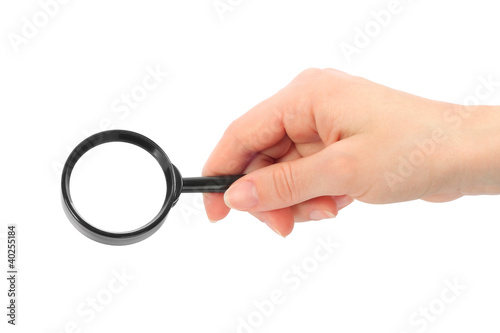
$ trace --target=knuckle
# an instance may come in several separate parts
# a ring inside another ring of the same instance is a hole
[[[319,91],[322,91],[324,89],[319,89],[322,84],[324,80],[325,71],[321,69],[315,68],[308,68],[297,75],[293,81],[291,82],[290,87],[292,94],[296,100],[296,104],[304,106],[300,109],[310,110],[314,109],[314,106],[318,99]]]
[[[224,132],[224,136],[232,136],[234,134],[235,130],[238,126],[238,119],[235,119],[228,125]]]
[[[297,81],[304,81],[308,82],[311,80],[313,80],[319,76],[323,74],[324,71],[322,69],[314,68],[309,68],[303,71],[296,77]]]
[[[301,196],[298,192],[299,189],[290,162],[284,162],[277,164],[277,167],[273,169],[272,176],[273,184],[275,187],[275,192],[279,200],[283,202],[294,202],[295,198]]]
[[[237,119],[232,121],[228,127],[226,129],[223,135],[223,137],[228,138],[234,143],[236,144],[234,150],[235,148],[235,153],[240,154],[242,154],[248,151],[248,150],[252,148],[248,146],[251,144],[247,142],[244,142],[243,138],[241,136],[241,123],[240,118]]]

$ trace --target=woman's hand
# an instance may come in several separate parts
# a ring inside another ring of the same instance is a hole
[[[431,201],[446,201],[455,199],[465,194],[500,193],[500,162],[494,162],[492,149],[496,146],[496,160],[500,160],[500,113],[493,107],[468,107],[429,100],[399,91],[331,69],[310,69],[301,73],[285,88],[253,108],[230,125],[207,161],[203,171],[204,176],[246,173],[224,194],[205,194],[205,207],[210,221],[220,220],[228,214],[230,208],[249,212],[284,237],[292,231],[294,222],[323,219],[333,217],[354,199],[369,203],[390,203],[422,198]]]

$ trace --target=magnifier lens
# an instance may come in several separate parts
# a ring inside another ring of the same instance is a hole
[[[99,229],[111,232],[125,232],[137,229],[147,224],[158,214],[165,200],[167,186],[165,176],[161,167],[152,155],[140,147],[125,142],[110,142],[92,148],[79,159],[72,172],[70,183],[70,190],[74,205],[79,214],[89,223]]]

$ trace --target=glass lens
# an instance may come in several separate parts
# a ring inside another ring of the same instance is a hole
[[[160,210],[165,199],[167,185],[162,169],[156,160],[146,151],[141,148],[131,144],[119,142],[111,142],[94,147],[82,156],[73,169],[70,182],[70,190],[74,205],[79,214],[89,223],[99,229],[111,232],[124,232],[133,230],[143,226],[152,220]]]

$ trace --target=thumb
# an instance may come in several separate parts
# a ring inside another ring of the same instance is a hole
[[[331,156],[335,155],[333,151],[328,149],[323,150],[310,156],[290,161],[277,163],[254,171],[236,181],[225,193],[224,200],[227,206],[234,209],[245,211],[268,211],[291,206],[316,197],[327,195],[342,195],[339,186],[342,182],[335,181],[336,159]],[[349,172],[341,171],[339,175],[345,174]]]

